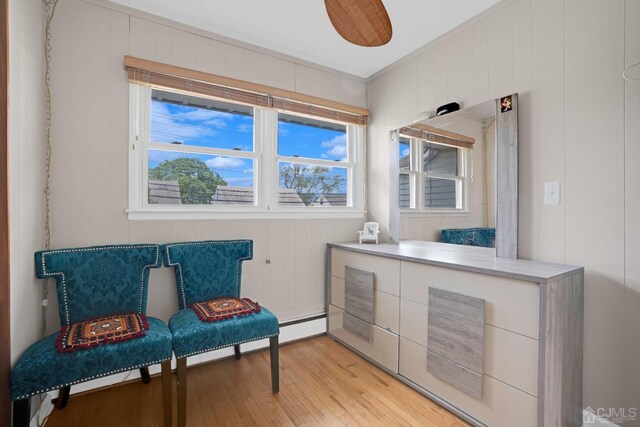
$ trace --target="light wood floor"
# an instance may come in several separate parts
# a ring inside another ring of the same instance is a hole
[[[365,360],[325,336],[280,346],[280,394],[271,395],[268,349],[244,355],[241,360],[228,359],[189,368],[187,380],[187,426],[193,426],[313,426],[464,426],[468,425],[451,413],[380,370]],[[54,410],[46,423],[47,427],[153,426],[162,427],[161,380],[156,376],[149,385],[136,382],[71,398],[67,407],[61,410]],[[176,411],[174,398],[174,425],[176,425]]]

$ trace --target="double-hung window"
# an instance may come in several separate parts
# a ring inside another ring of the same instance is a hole
[[[353,151],[355,144],[349,142],[349,130],[347,125],[283,113],[278,113],[278,142],[277,146],[278,180],[279,193],[278,206],[348,207],[353,205],[352,187],[355,154]]]
[[[401,135],[399,141],[399,204],[402,211],[415,212],[446,212],[465,211],[465,194],[467,183],[467,149]]]
[[[144,132],[143,147],[147,158],[143,168],[143,197],[149,205],[224,205],[255,206],[258,199],[255,195],[258,157],[254,147],[254,111],[252,107],[195,97],[156,89],[144,88],[151,91],[149,132]]]
[[[317,110],[294,103],[277,102],[271,96],[245,102],[234,98],[230,99],[134,81],[130,85],[129,219],[213,218],[277,216],[286,217],[305,216],[362,217],[364,201],[364,127],[340,120],[339,113],[335,118],[324,109]],[[314,111],[320,111],[323,117],[314,116]]]

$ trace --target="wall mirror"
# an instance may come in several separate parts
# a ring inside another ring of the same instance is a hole
[[[393,130],[390,135],[390,241],[395,244],[402,240],[421,240],[496,249],[496,256],[517,259],[517,93],[444,115],[421,121]]]

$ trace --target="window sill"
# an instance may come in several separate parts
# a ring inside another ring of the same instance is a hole
[[[366,211],[351,209],[325,209],[293,210],[277,210],[271,211],[257,210],[218,210],[214,211],[209,209],[175,209],[168,208],[164,209],[130,209],[125,212],[128,214],[128,220],[132,221],[147,220],[222,220],[245,219],[364,219],[366,216]]]

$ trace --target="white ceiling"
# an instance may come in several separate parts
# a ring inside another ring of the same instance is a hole
[[[493,5],[497,0],[383,0],[393,26],[393,39],[384,47],[366,48],[353,45],[341,38],[333,28],[329,20],[322,0],[180,0],[110,0],[117,3],[231,38],[365,78],[382,69]]]

